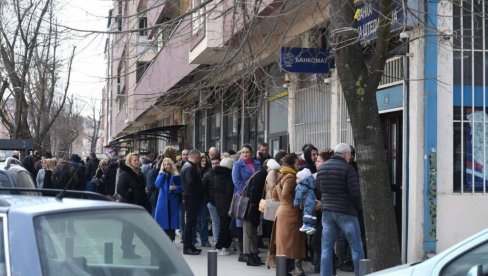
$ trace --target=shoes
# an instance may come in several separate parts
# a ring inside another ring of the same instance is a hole
[[[202,252],[194,248],[187,248],[183,250],[183,254],[188,255],[198,255]]]
[[[217,253],[217,255],[222,256],[227,256],[231,254],[226,248],[221,248],[223,249],[215,249],[215,250]]]
[[[316,228],[312,227],[309,227],[309,228],[306,232],[307,235],[312,235],[316,232]]]
[[[305,276],[305,274],[304,270],[297,267],[293,267],[295,268],[290,272],[292,274],[290,275],[297,276]]]
[[[263,264],[257,254],[247,254],[248,258],[247,263],[248,266],[259,266],[263,265]]]
[[[208,242],[204,243],[206,244],[202,244],[202,247],[212,247],[210,243]]]
[[[303,226],[298,230],[301,232],[306,232],[310,230],[311,228],[310,226],[303,224],[305,225],[301,225]]]
[[[352,263],[353,262],[347,261],[346,261],[342,263],[339,269],[342,271],[347,272],[354,272],[354,267]]]
[[[246,254],[242,254],[242,253],[239,255],[238,262],[247,262],[248,260],[248,255]]]
[[[126,252],[123,253],[123,258],[126,259],[137,259],[141,258],[141,256],[137,254],[136,254],[133,252],[124,253]]]

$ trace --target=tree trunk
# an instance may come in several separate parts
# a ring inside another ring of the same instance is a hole
[[[391,190],[383,133],[376,100],[376,92],[385,62],[389,36],[388,31],[388,38],[383,37],[378,38],[377,44],[373,51],[373,56],[370,68],[365,63],[364,50],[358,42],[354,43],[349,42],[358,34],[351,30],[356,27],[351,24],[355,10],[353,0],[329,0],[329,15],[335,19],[330,21],[331,41],[334,48],[335,58],[338,75],[347,104],[357,153],[366,233],[366,241],[368,258],[372,260],[374,270],[379,270],[400,264],[400,249],[395,217],[391,195]],[[387,2],[391,1],[382,0],[382,6]],[[386,33],[378,31],[381,36]],[[339,32],[333,32],[339,29],[344,30]],[[375,70],[374,66],[378,66],[379,70]],[[347,31],[345,27],[351,29]]]

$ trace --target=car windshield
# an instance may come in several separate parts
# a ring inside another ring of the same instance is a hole
[[[43,275],[182,275],[193,275],[188,266],[159,226],[152,219],[145,211],[139,210],[119,209],[117,210],[106,210],[75,212],[69,212],[53,215],[44,215],[35,218],[37,240],[42,267]]]

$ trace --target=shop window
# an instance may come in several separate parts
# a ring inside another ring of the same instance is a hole
[[[488,10],[488,2],[475,0],[456,1],[453,7],[454,46],[453,61],[453,123],[454,137],[453,141],[454,165],[454,176],[453,191],[460,193],[486,193],[488,188],[488,174],[486,170],[488,163],[488,113],[487,109],[488,101],[487,76],[488,54],[487,47],[482,44],[488,45],[487,37],[487,31],[483,32],[484,26],[488,24],[487,18],[483,16],[482,11]]]

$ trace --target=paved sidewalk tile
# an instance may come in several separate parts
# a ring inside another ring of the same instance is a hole
[[[234,254],[226,256],[217,256],[217,275],[222,276],[275,276],[277,271],[273,268],[269,269],[264,265],[256,267],[247,266],[246,263],[237,262],[238,254]],[[213,248],[201,248],[198,243],[196,247],[203,250],[200,255],[182,255],[194,273],[195,276],[207,276],[208,271],[207,268],[207,254],[209,251],[213,251]],[[318,276],[320,273],[313,273],[313,266],[308,262],[303,262],[303,267],[307,276]],[[183,253],[183,244],[180,243],[179,236],[176,237],[175,245],[179,252]],[[355,274],[353,273],[338,271],[338,276],[351,276]],[[259,255],[264,262],[266,254],[264,249],[260,249],[260,253]]]

